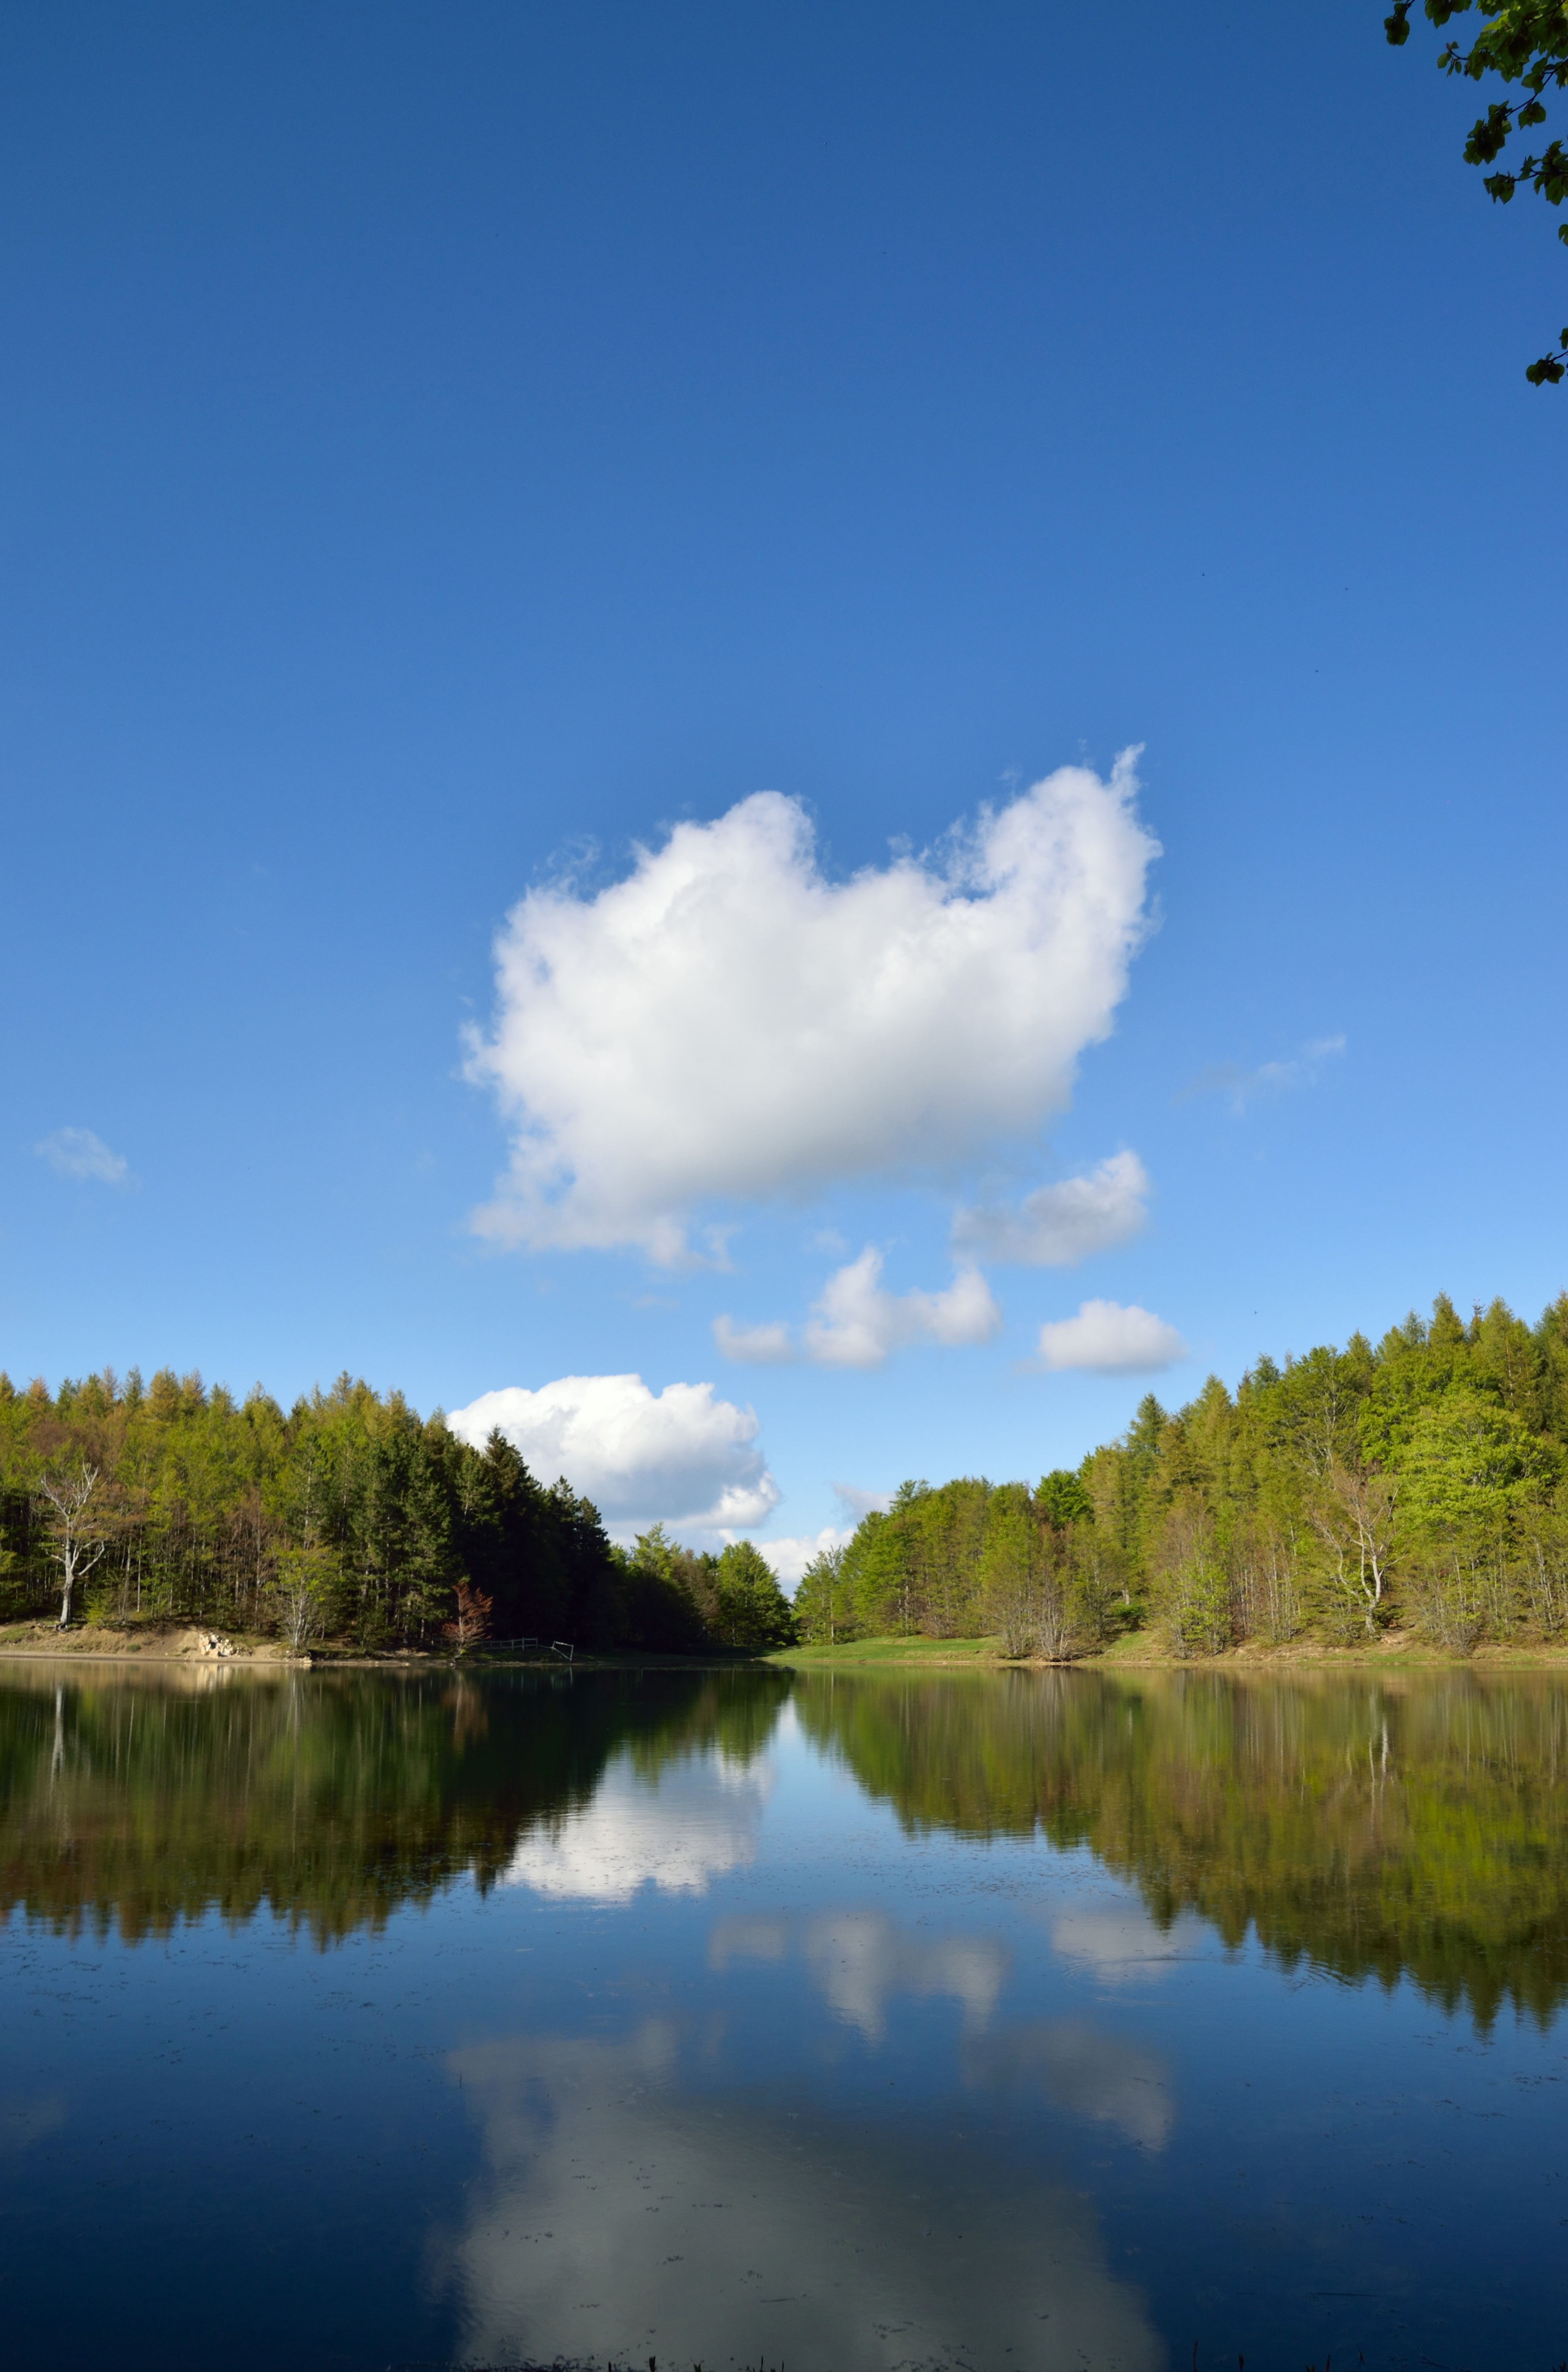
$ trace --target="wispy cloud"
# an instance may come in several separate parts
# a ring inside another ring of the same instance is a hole
[[[129,1173],[126,1158],[113,1151],[91,1130],[65,1126],[40,1142],[33,1149],[59,1176],[115,1185],[125,1183]]]
[[[1127,1241],[1146,1225],[1149,1179],[1136,1154],[1125,1150],[1106,1159],[1088,1174],[1040,1187],[1028,1194],[1018,1207],[985,1206],[958,1210],[953,1227],[954,1247],[981,1258],[1034,1265],[1073,1265],[1091,1254]]]
[[[835,1482],[830,1485],[834,1494],[856,1526],[868,1514],[874,1511],[884,1512],[891,1506],[891,1494],[870,1492],[842,1482]]]
[[[892,1294],[881,1285],[883,1254],[868,1245],[856,1260],[839,1269],[828,1281],[798,1338],[784,1320],[739,1327],[726,1314],[714,1321],[714,1339],[721,1353],[735,1360],[760,1364],[785,1364],[802,1357],[823,1366],[866,1368],[881,1366],[892,1351],[925,1342],[951,1346],[985,1342],[999,1330],[1003,1319],[981,1273],[971,1265],[959,1266],[948,1288]]]
[[[737,1326],[727,1315],[722,1315],[714,1321],[713,1333],[715,1345],[724,1356],[740,1363],[765,1365],[791,1364],[796,1356],[796,1348],[789,1325],[784,1321],[770,1321],[752,1326]]]
[[[1184,1099],[1213,1092],[1225,1096],[1237,1115],[1244,1113],[1249,1104],[1298,1087],[1315,1085],[1326,1063],[1345,1052],[1347,1041],[1342,1033],[1307,1041],[1292,1057],[1262,1063],[1250,1070],[1230,1063],[1209,1066],[1188,1088]]]

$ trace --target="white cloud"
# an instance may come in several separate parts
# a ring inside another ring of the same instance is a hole
[[[656,1396],[636,1374],[562,1378],[535,1389],[513,1387],[488,1392],[447,1417],[452,1432],[477,1448],[497,1428],[516,1447],[532,1471],[547,1483],[561,1475],[598,1507],[611,1531],[624,1537],[658,1520],[714,1530],[745,1530],[765,1520],[782,1495],[756,1444],[760,1425],[754,1412],[715,1398],[713,1384],[670,1383]]]
[[[819,869],[811,823],[796,800],[760,791],[712,823],[680,823],[659,850],[638,849],[631,877],[587,897],[569,881],[535,888],[513,909],[496,944],[499,996],[491,1034],[470,1036],[468,1076],[493,1089],[514,1132],[510,1171],[474,1226],[496,1241],[535,1247],[640,1246],[664,1262],[684,1259],[693,1209],[712,1197],[749,1203],[844,1180],[940,1170],[1034,1130],[1068,1099],[1079,1054],[1109,1033],[1144,924],[1144,876],[1157,846],[1136,820],[1132,751],[1104,782],[1085,768],[1063,768],[923,858],[905,855],[836,884]]]
[[[1002,1316],[981,1273],[970,1265],[959,1268],[950,1287],[934,1293],[917,1289],[897,1296],[881,1287],[882,1254],[871,1246],[830,1278],[796,1345],[786,1323],[776,1321],[754,1327],[736,1327],[726,1315],[714,1321],[714,1343],[726,1356],[740,1361],[781,1364],[803,1355],[820,1365],[865,1368],[880,1366],[891,1352],[923,1341],[951,1346],[988,1341],[1001,1327]]]
[[[791,1591],[797,1585],[807,1564],[825,1551],[846,1544],[853,1536],[853,1529],[840,1529],[828,1526],[814,1536],[789,1536],[770,1540],[758,1540],[753,1543],[770,1565],[783,1587]]]
[[[1025,1198],[1018,1210],[991,1206],[959,1210],[954,1218],[954,1246],[977,1257],[1035,1265],[1072,1265],[1091,1254],[1127,1241],[1145,1226],[1149,1179],[1136,1154],[1125,1150],[1101,1162],[1091,1173],[1039,1188]]]
[[[1169,1366],[1187,1355],[1187,1347],[1174,1327],[1135,1304],[1124,1306],[1105,1299],[1085,1300],[1074,1318],[1044,1323],[1040,1335],[1040,1354],[1046,1367],[1055,1370],[1077,1369],[1111,1373],[1140,1373]]]
[[[880,1365],[891,1350],[925,1340],[946,1345],[973,1344],[992,1338],[1003,1320],[981,1272],[972,1267],[960,1268],[948,1289],[934,1293],[916,1290],[897,1296],[881,1287],[882,1255],[868,1246],[856,1261],[839,1270],[829,1281],[803,1336],[807,1355],[821,1364],[862,1367]]]
[[[1347,1041],[1342,1033],[1307,1042],[1290,1058],[1266,1062],[1249,1070],[1232,1064],[1211,1065],[1194,1084],[1189,1093],[1220,1092],[1227,1096],[1234,1112],[1240,1116],[1251,1102],[1296,1087],[1316,1085],[1325,1062],[1345,1052]]]
[[[125,1157],[113,1152],[93,1131],[67,1126],[57,1131],[35,1145],[34,1151],[61,1176],[111,1184],[123,1184],[129,1172]]]

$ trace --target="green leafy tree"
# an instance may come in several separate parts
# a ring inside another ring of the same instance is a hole
[[[269,1587],[281,1634],[296,1652],[302,1652],[325,1631],[340,1578],[331,1552],[319,1544],[281,1550],[276,1558]]]
[[[1229,1577],[1219,1547],[1214,1517],[1196,1493],[1185,1493],[1167,1512],[1156,1546],[1154,1569],[1156,1616],[1175,1652],[1185,1657],[1213,1656],[1231,1643],[1232,1626]]]
[[[989,1626],[999,1635],[1005,1655],[1016,1657],[1035,1655],[1060,1657],[1068,1643],[1063,1592],[1053,1557],[1050,1529],[1037,1512],[1022,1485],[1001,1487],[992,1495],[981,1566],[982,1600]]]
[[[819,1552],[805,1567],[795,1594],[794,1613],[799,1638],[807,1644],[833,1645],[858,1635],[853,1595],[845,1578],[846,1543],[839,1542]]]
[[[1468,49],[1450,40],[1436,60],[1442,72],[1481,83],[1494,76],[1505,86],[1518,85],[1519,96],[1491,100],[1469,132],[1463,152],[1467,163],[1495,167],[1514,133],[1533,131],[1547,122],[1546,92],[1568,88],[1568,9],[1562,0],[1507,0],[1481,27]],[[1494,203],[1507,204],[1520,188],[1531,188],[1555,207],[1568,196],[1568,151],[1556,136],[1544,146],[1487,174],[1483,185]],[[1526,376],[1532,384],[1561,383],[1568,364],[1568,327],[1563,328],[1557,348],[1527,366]],[[1409,40],[1411,0],[1398,0],[1384,22],[1388,43],[1400,47]],[[1439,29],[1469,10],[1473,0],[1423,0],[1424,14]],[[1568,225],[1560,226],[1557,237],[1568,245]]]
[[[1036,1506],[1051,1526],[1062,1528],[1078,1522],[1094,1520],[1093,1504],[1081,1474],[1068,1470],[1054,1470],[1042,1478],[1034,1494]]]
[[[794,1645],[796,1635],[795,1618],[771,1566],[753,1542],[742,1539],[726,1546],[717,1560],[715,1577],[718,1601],[718,1633],[725,1645],[760,1653]]]

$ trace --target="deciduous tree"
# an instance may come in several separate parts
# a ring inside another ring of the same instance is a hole
[[[1505,0],[1480,28],[1468,49],[1450,40],[1436,60],[1442,72],[1481,83],[1494,76],[1504,87],[1518,84],[1520,96],[1493,99],[1473,124],[1464,145],[1464,160],[1476,166],[1495,166],[1514,133],[1533,131],[1547,122],[1546,92],[1568,88],[1568,8],[1562,0]],[[1494,203],[1507,204],[1520,188],[1531,188],[1555,207],[1568,196],[1568,153],[1559,136],[1485,176],[1483,185]],[[1568,365],[1568,327],[1563,328],[1557,347],[1527,366],[1526,377],[1534,385],[1561,383]],[[1384,22],[1388,43],[1400,47],[1409,41],[1412,0],[1398,0]],[[1473,0],[1423,0],[1424,14],[1439,29],[1469,11]],[[1559,227],[1558,238],[1568,245],[1568,222]]]

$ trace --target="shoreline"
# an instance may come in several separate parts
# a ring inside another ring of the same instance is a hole
[[[373,1653],[325,1645],[297,1651],[274,1639],[172,1622],[134,1631],[76,1624],[62,1634],[54,1624],[0,1625],[0,1662],[158,1666],[272,1672],[377,1670],[386,1672],[520,1670],[568,1673],[574,1670],[720,1670],[759,1666],[768,1659],[721,1649],[703,1654],[666,1655],[635,1651],[581,1652],[570,1661],[547,1654],[534,1657],[508,1650],[488,1651],[482,1645],[461,1655],[444,1648],[402,1648]]]
[[[326,1645],[297,1651],[276,1640],[172,1622],[132,1630],[75,1626],[64,1634],[41,1623],[0,1626],[0,1662],[175,1666],[271,1671],[530,1670],[542,1671],[788,1669],[854,1672],[1083,1670],[1109,1672],[1175,1669],[1235,1673],[1409,1671],[1416,1669],[1568,1671],[1568,1640],[1559,1644],[1481,1644],[1469,1653],[1445,1648],[1397,1629],[1371,1642],[1340,1645],[1307,1638],[1273,1645],[1250,1641],[1210,1657],[1178,1656],[1144,1631],[1077,1658],[1006,1657],[992,1640],[889,1639],[781,1649],[755,1657],[735,1652],[665,1655],[642,1651],[584,1651],[572,1660],[476,1647],[461,1655],[438,1648],[410,1648],[374,1653]]]

